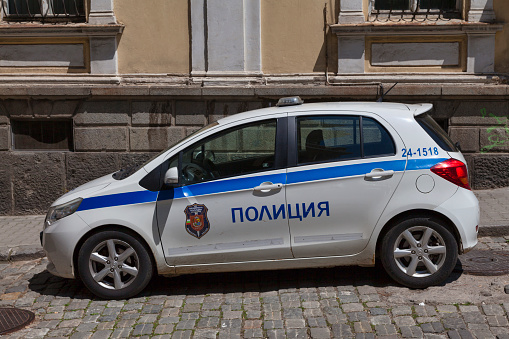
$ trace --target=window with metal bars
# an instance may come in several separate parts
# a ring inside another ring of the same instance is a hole
[[[8,0],[6,1],[2,1],[2,5],[5,19],[12,20],[40,20],[51,19],[77,21],[85,21],[85,4],[84,0]]]
[[[461,18],[461,10],[462,0],[371,0],[371,15],[378,16],[399,16],[408,18],[425,16],[434,17],[439,17],[449,19]]]
[[[45,121],[29,120],[11,120],[12,138],[13,143],[12,144],[14,150],[41,150],[64,151],[73,151],[73,132],[72,121],[68,120]]]

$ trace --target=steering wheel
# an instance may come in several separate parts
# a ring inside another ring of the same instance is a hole
[[[183,179],[185,183],[195,183],[208,180],[214,178],[212,171],[206,169],[202,166],[198,164],[194,163],[189,163],[183,167],[182,171]]]

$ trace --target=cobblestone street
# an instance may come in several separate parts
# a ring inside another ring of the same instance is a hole
[[[150,337],[157,338],[309,338],[329,338],[344,337],[367,338],[509,338],[509,295],[504,293],[504,285],[509,284],[509,276],[479,277],[454,272],[446,284],[421,291],[408,289],[395,284],[379,268],[341,267],[337,268],[191,275],[172,278],[156,277],[143,295],[128,300],[112,301],[99,300],[91,295],[79,281],[54,277],[46,271],[46,259],[0,264],[0,307],[16,307],[36,312],[36,319],[29,327],[5,336],[9,338],[41,338],[45,337],[100,338]],[[506,250],[509,237],[483,238],[479,248],[487,249]]]

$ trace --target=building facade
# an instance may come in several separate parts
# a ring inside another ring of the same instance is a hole
[[[468,160],[472,186],[476,189],[509,186],[509,23],[509,2],[504,0],[146,0],[1,0],[0,43],[0,215],[44,213],[54,199],[78,185],[121,168],[143,162],[203,125],[228,115],[274,104],[280,97],[298,95],[306,101],[373,101],[395,84],[384,100],[410,103],[429,102],[434,104],[433,115],[460,145]]]

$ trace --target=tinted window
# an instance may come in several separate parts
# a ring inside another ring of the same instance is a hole
[[[453,142],[447,134],[435,121],[429,114],[423,114],[416,117],[416,120],[419,124],[428,134],[440,147],[446,151],[451,152],[458,152],[458,151]]]
[[[395,146],[393,140],[387,130],[374,119],[364,117],[346,116],[315,116],[311,117],[302,117],[297,119],[297,132],[298,164],[318,162],[348,160],[357,159],[367,157],[395,155]]]
[[[364,156],[369,157],[389,155],[395,155],[395,146],[393,141],[390,135],[386,129],[373,119],[364,117],[362,117],[363,145]]]
[[[276,119],[257,123],[251,124],[225,131],[192,146],[183,152],[182,163],[182,183],[186,185],[211,180],[261,171],[275,169],[276,129]]]
[[[336,116],[319,116],[315,117],[303,117],[297,119],[297,128],[298,164],[306,163],[343,160],[361,158],[360,133],[360,124],[359,117],[343,116],[340,117]]]

